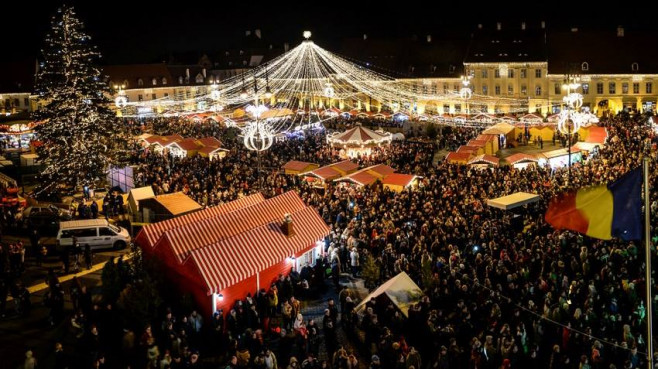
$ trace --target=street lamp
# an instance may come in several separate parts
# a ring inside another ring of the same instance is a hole
[[[566,133],[568,142],[567,146],[568,152],[568,181],[571,182],[571,135],[575,133],[579,130],[582,123],[581,120],[581,114],[577,112],[582,105],[583,97],[577,90],[580,86],[580,77],[576,75],[567,74],[561,89],[566,90],[566,94],[563,98],[565,109],[560,112],[560,117],[558,123],[558,130],[562,133]]]

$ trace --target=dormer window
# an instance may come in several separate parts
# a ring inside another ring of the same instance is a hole
[[[152,85],[155,85],[153,86],[157,85],[157,78],[153,78],[152,81]]]
[[[632,71],[638,71],[639,69],[639,64],[637,62],[633,62],[635,63],[632,63],[631,67]]]
[[[164,76],[162,79],[162,85],[167,85],[167,80]]]
[[[138,86],[140,86],[140,87],[144,85],[144,83],[143,79],[139,78],[137,81]]]
[[[242,55],[244,55],[244,51],[242,50],[240,50],[239,54]]]
[[[587,62],[583,62],[581,65],[581,70],[583,71],[587,71],[589,70],[589,66]]]
[[[203,83],[203,79],[204,79],[202,75],[203,74],[198,74],[195,79],[196,83],[198,84]]]
[[[225,57],[226,55],[227,57],[230,55],[229,51],[226,51],[225,53]]]
[[[184,80],[183,76],[179,76],[178,81],[178,83],[182,85]]]

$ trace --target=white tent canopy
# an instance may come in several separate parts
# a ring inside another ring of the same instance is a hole
[[[386,295],[394,305],[398,307],[405,317],[408,317],[408,311],[410,306],[415,303],[419,302],[423,295],[422,291],[404,271],[400,273],[383,284],[365,298],[355,309],[358,312],[363,309],[364,309],[367,302],[382,295]]]
[[[492,207],[504,210],[508,210],[528,204],[540,201],[540,196],[535,194],[522,192],[518,192],[513,194],[501,197],[495,199],[491,199],[487,200],[487,204]]]

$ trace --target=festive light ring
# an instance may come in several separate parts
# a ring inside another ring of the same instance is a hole
[[[128,101],[126,96],[120,95],[122,96],[117,96],[115,99],[115,103],[116,107],[121,108],[125,107],[127,105]]]
[[[570,93],[566,96],[563,97],[563,99],[564,103],[568,105],[572,108],[577,110],[578,109],[582,106],[583,102],[583,96],[579,93],[577,93],[573,92],[575,93]]]
[[[571,112],[568,110],[564,110],[560,112],[560,113],[557,127],[558,131],[564,134],[573,134],[579,131],[582,126],[583,120],[583,114],[575,112]]]
[[[472,95],[472,91],[470,88],[466,87],[460,89],[459,94],[462,99],[471,99]]]
[[[270,125],[265,122],[249,122],[243,130],[245,147],[249,150],[256,151],[264,151],[270,148],[274,141],[275,133]]]

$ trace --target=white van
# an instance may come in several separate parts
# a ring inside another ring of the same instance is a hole
[[[116,226],[103,219],[90,219],[88,220],[62,221],[60,224],[59,231],[57,235],[57,244],[59,248],[65,247],[73,245],[73,237],[76,237],[78,245],[82,248],[89,244],[91,250],[106,248],[123,249],[130,243],[131,238],[127,230],[124,228]]]

